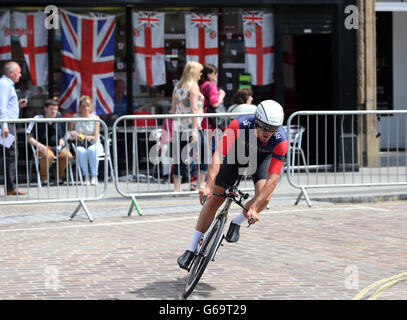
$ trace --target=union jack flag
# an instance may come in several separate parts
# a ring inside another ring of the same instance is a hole
[[[98,18],[110,16],[108,15],[103,13],[95,12],[89,12],[89,15],[92,17],[98,17]]]
[[[260,28],[263,24],[263,12],[261,11],[252,11],[248,12],[245,12],[243,15],[243,25],[250,26],[260,26]]]
[[[191,20],[192,24],[192,28],[201,28],[210,29],[212,21],[211,14],[205,14],[201,13],[197,14],[196,13],[192,13],[192,17]]]
[[[96,114],[112,113],[114,107],[113,96],[114,54],[115,29],[116,21],[115,16],[99,17],[94,17],[82,16],[61,10],[61,14],[62,64],[61,68],[62,74],[60,104],[61,108],[77,112],[79,105],[79,98],[83,95],[88,95],[92,100]]]
[[[139,26],[144,28],[147,27],[158,27],[160,24],[160,14],[155,12],[145,12],[141,11],[140,10],[138,19],[139,25]]]

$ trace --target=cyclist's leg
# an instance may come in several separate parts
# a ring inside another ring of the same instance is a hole
[[[222,197],[213,196],[208,198],[201,210],[195,229],[202,233],[206,232],[208,228],[213,220],[216,213],[219,208],[226,199]],[[225,188],[221,187],[222,186],[215,185],[213,191],[217,193],[224,193]]]
[[[202,235],[208,228],[213,220],[216,213],[219,208],[225,200],[223,197],[212,196],[207,200],[202,208],[191,240],[187,249],[182,256],[179,257],[177,261],[181,268],[188,269],[189,264],[192,260],[193,256],[196,251]],[[224,162],[221,166],[219,172],[215,181],[214,192],[223,193],[226,187],[234,184],[238,178],[238,167],[233,165],[229,165]]]
[[[223,197],[211,196],[207,201],[203,207],[196,226],[196,230],[204,233],[210,225],[214,218],[216,212],[223,203],[225,199]],[[238,166],[231,164],[227,164],[225,160],[221,166],[218,174],[215,181],[214,192],[219,193],[224,193],[225,189],[230,186],[235,184],[238,178]]]
[[[201,210],[195,229],[193,233],[192,238],[185,252],[179,257],[178,256],[177,262],[181,268],[188,270],[191,262],[197,250],[199,241],[210,225],[219,207],[221,206],[225,199],[222,197],[211,196],[205,203]],[[214,185],[214,192],[222,193],[224,192],[224,188]]]

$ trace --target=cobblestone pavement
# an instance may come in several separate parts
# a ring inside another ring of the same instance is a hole
[[[180,299],[187,273],[178,267],[176,259],[185,249],[191,237],[199,210],[194,199],[140,201],[144,211],[144,216],[127,216],[129,201],[116,201],[88,204],[97,219],[91,224],[82,212],[73,220],[68,219],[76,204],[66,204],[10,206],[0,214],[0,299]],[[405,232],[407,201],[356,204],[316,204],[311,208],[303,206],[277,205],[262,213],[260,222],[248,229],[242,226],[240,241],[236,244],[225,243],[220,249],[214,263],[210,264],[190,299],[317,299],[352,299],[365,288],[376,283],[362,298],[391,299],[406,299],[407,282],[403,273],[407,272],[407,236]],[[238,213],[237,208],[232,208],[232,216]],[[396,281],[384,280],[394,276]],[[381,288],[387,283],[389,288]]]

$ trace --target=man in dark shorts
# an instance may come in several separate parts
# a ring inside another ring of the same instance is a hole
[[[251,174],[255,187],[255,197],[246,203],[247,213],[244,211],[233,219],[226,236],[227,242],[238,242],[240,225],[246,220],[253,218],[255,223],[260,220],[258,214],[266,207],[278,182],[281,169],[283,165],[288,147],[288,141],[286,132],[281,126],[284,119],[284,111],[280,104],[272,100],[267,100],[262,102],[257,106],[255,114],[243,115],[233,120],[225,131],[222,139],[212,157],[209,167],[206,186],[199,193],[201,204],[205,194],[207,199],[202,209],[191,241],[186,251],[177,260],[180,267],[187,270],[193,258],[202,235],[209,227],[218,209],[224,201],[223,197],[213,196],[213,192],[224,193],[225,189],[235,183],[240,175],[246,170],[246,174]]]

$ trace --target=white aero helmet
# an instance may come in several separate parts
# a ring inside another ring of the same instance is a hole
[[[260,128],[265,131],[275,131],[283,124],[284,116],[284,112],[282,106],[277,102],[273,100],[264,100],[257,106],[255,116],[256,114],[256,126]]]

